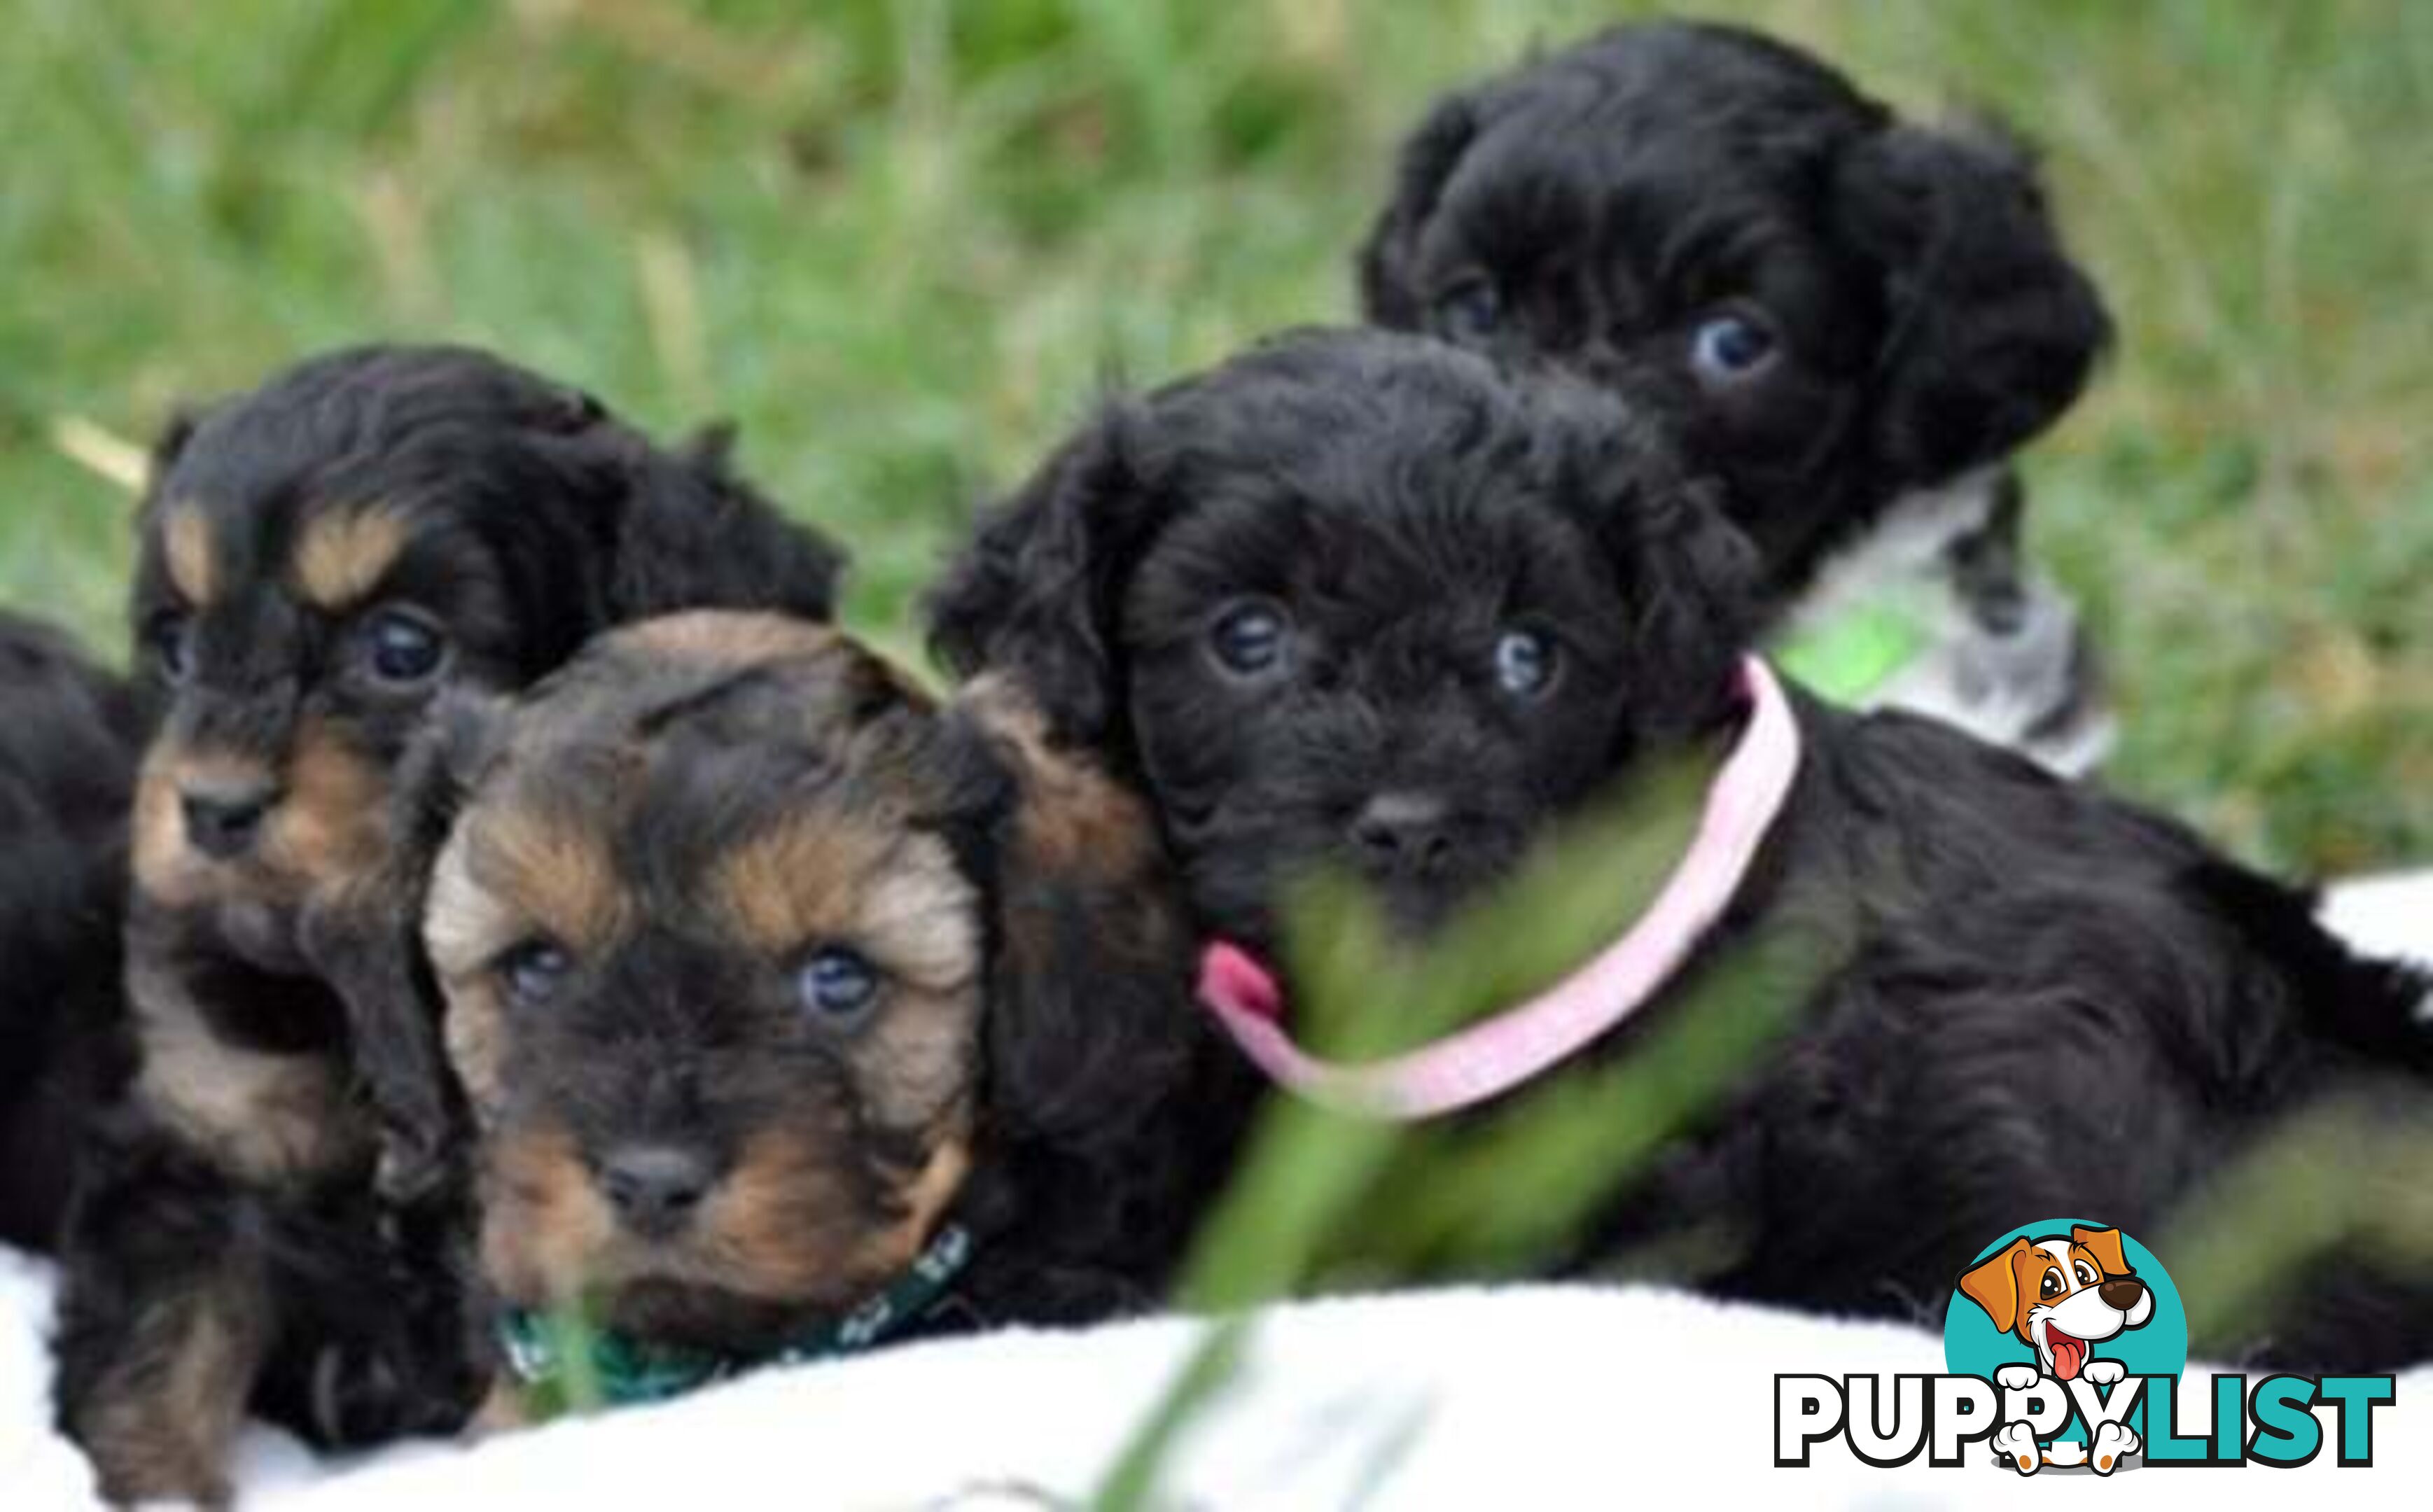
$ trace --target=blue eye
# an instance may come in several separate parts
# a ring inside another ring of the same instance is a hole
[[[854,1019],[867,1010],[878,995],[880,981],[876,968],[859,953],[842,946],[824,946],[812,953],[797,975],[797,991],[804,1007],[822,1016],[839,1020]]]
[[[1236,605],[1218,618],[1211,631],[1211,646],[1217,660],[1228,671],[1240,676],[1256,676],[1273,670],[1285,661],[1289,643],[1289,628],[1282,612],[1260,602]]]
[[[1505,633],[1496,645],[1494,659],[1498,682],[1507,692],[1520,697],[1531,697],[1543,691],[1553,681],[1557,659],[1555,646],[1547,637],[1528,630]]]
[[[146,628],[145,640],[163,677],[172,684],[183,682],[191,670],[192,622],[186,615],[169,611],[155,617]]]
[[[382,682],[403,686],[424,683],[437,673],[447,658],[447,641],[439,631],[421,618],[400,611],[392,610],[380,613],[369,621],[365,634],[366,659],[373,675]]]
[[[1480,342],[1495,333],[1503,316],[1500,297],[1493,283],[1484,279],[1470,279],[1452,287],[1438,298],[1434,312],[1440,333],[1455,342]]]
[[[1746,378],[1769,365],[1778,350],[1778,341],[1770,328],[1759,318],[1742,312],[1712,315],[1698,325],[1692,340],[1692,363],[1702,376],[1713,381],[1733,382]]]
[[[537,1007],[553,996],[571,969],[571,960],[562,948],[546,940],[528,942],[512,949],[500,959],[496,969],[513,1001],[520,1007]]]

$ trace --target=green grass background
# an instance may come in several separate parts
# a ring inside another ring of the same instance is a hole
[[[673,0],[9,0],[0,17],[0,599],[67,620],[115,652],[128,497],[91,464],[147,436],[177,399],[225,393],[318,346],[382,335],[468,338],[585,383],[655,427],[732,415],[755,475],[855,547],[857,624],[907,644],[908,604],[976,498],[1027,467],[1111,379],[1154,380],[1211,360],[1267,328],[1349,313],[1348,255],[1382,189],[1391,142],[1435,91],[1643,7],[1496,0],[1018,0],[678,4]],[[1990,103],[2045,144],[2066,221],[2122,317],[2120,351],[2084,404],[2032,455],[2039,549],[2092,608],[2127,718],[2114,780],[2176,809],[2252,858],[2324,873],[2433,858],[2433,6],[2349,0],[1779,3],[1711,8],[1822,49],[1879,93],[1917,110]]]

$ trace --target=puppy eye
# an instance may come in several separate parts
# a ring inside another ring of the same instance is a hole
[[[1261,602],[1234,606],[1216,620],[1211,631],[1211,647],[1218,662],[1228,671],[1239,676],[1259,676],[1274,670],[1285,662],[1289,647],[1289,628],[1282,612]]]
[[[173,611],[153,616],[145,632],[145,639],[155,663],[165,679],[173,684],[183,682],[190,672],[192,658],[192,622],[189,616]]]
[[[428,681],[437,673],[447,659],[448,643],[441,631],[422,618],[400,610],[383,610],[367,621],[363,639],[365,662],[373,676],[382,682],[405,688]]]
[[[2063,1279],[2060,1271],[2056,1268],[2050,1268],[2044,1274],[2040,1287],[2040,1296],[2048,1299],[2059,1295],[2063,1289]]]
[[[1550,638],[1532,631],[1510,631],[1500,637],[1493,654],[1497,681],[1506,691],[1519,697],[1532,697],[1541,692],[1552,683],[1557,665],[1557,652]]]
[[[878,996],[879,974],[867,959],[848,947],[822,946],[807,960],[797,975],[797,992],[804,1006],[817,1015],[835,1021],[849,1021],[860,1017]]]
[[[1778,350],[1778,341],[1770,325],[1755,313],[1744,309],[1711,314],[1697,327],[1692,339],[1691,361],[1699,376],[1710,382],[1728,382],[1743,381],[1770,365]]]
[[[529,1008],[544,1004],[557,993],[571,969],[571,960],[562,948],[550,941],[536,940],[516,946],[500,959],[495,968],[515,1004]]]
[[[2080,1285],[2090,1286],[2096,1284],[2099,1279],[2093,1269],[2084,1261],[2077,1262],[2074,1267]]]
[[[1482,278],[1472,278],[1455,285],[1438,297],[1434,314],[1440,334],[1456,342],[1480,342],[1495,333],[1502,320],[1501,297],[1492,282]]]

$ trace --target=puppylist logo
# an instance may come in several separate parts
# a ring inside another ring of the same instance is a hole
[[[2081,1220],[2060,1219],[2020,1227],[1992,1243],[1957,1279],[1945,1317],[1946,1374],[1858,1375],[1782,1374],[1776,1377],[1775,1455],[1778,1468],[1806,1468],[1817,1447],[1839,1437],[1856,1459],[1885,1469],[1910,1464],[1923,1453],[1931,1467],[1989,1464],[2025,1476],[2052,1468],[2107,1477],[2122,1469],[2256,1464],[2291,1469],[2314,1461],[2328,1436],[2315,1408],[2332,1408],[2330,1431],[2341,1467],[2371,1467],[2373,1408],[2396,1400],[2390,1376],[2322,1377],[2219,1375],[2213,1378],[2209,1422],[2193,1422],[2203,1408],[2179,1399],[2186,1354],[2186,1319],[2178,1290],[2152,1252],[2118,1229]]]

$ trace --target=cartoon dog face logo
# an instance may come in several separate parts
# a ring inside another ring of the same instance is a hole
[[[2097,1343],[2146,1324],[2153,1315],[2154,1296],[2128,1265],[2118,1230],[2073,1227],[2066,1236],[2020,1237],[1962,1275],[1957,1287],[1983,1309],[1998,1329],[2015,1334],[2033,1350],[2043,1373],[2067,1384],[2078,1377]]]

